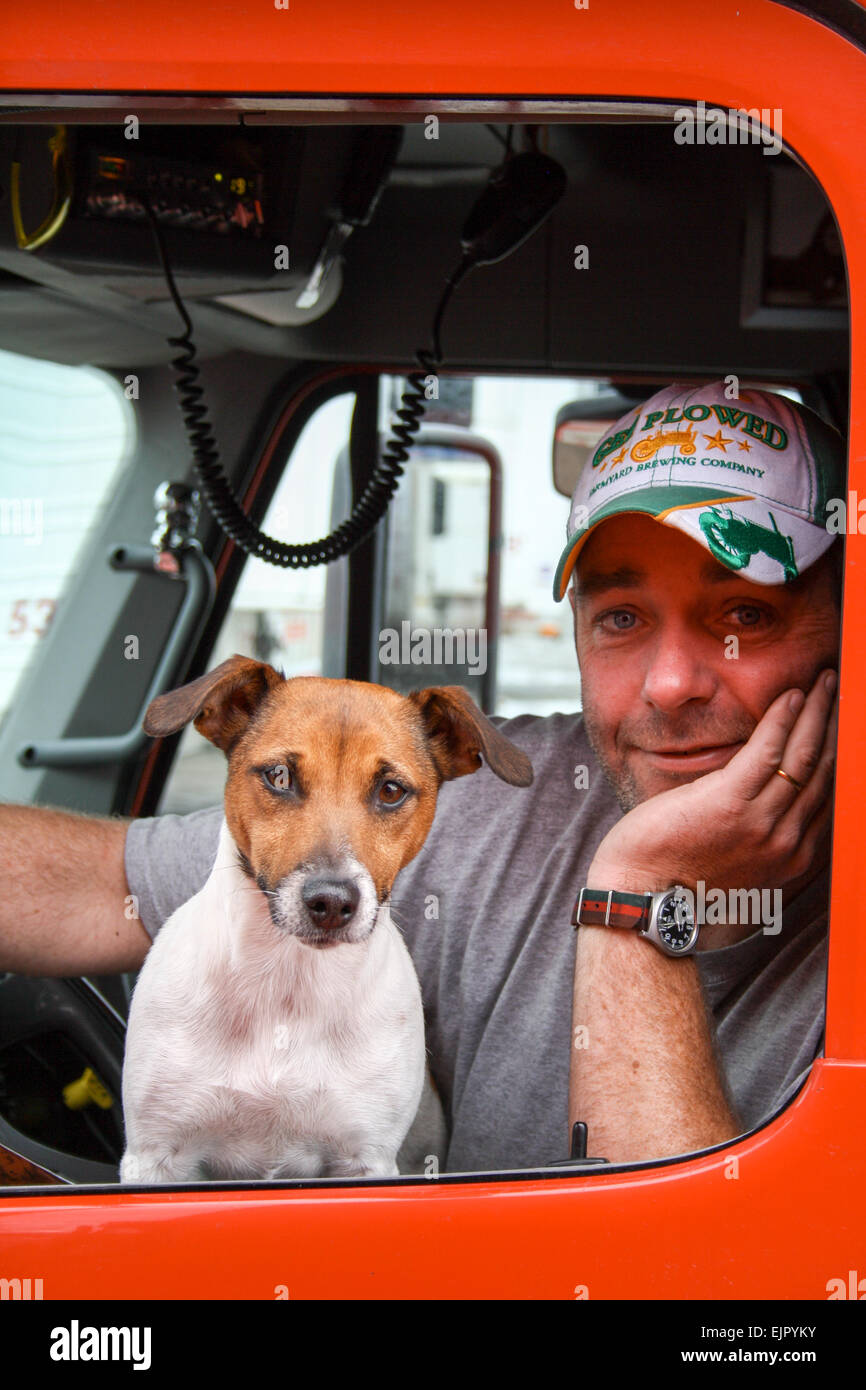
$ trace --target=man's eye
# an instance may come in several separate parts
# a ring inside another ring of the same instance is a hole
[[[392,780],[388,780],[382,784],[379,790],[378,797],[380,803],[389,806],[396,806],[402,803],[408,794],[408,790],[400,784]]]
[[[637,623],[636,615],[627,610],[612,610],[600,616],[596,621],[603,630],[609,632],[630,632]]]
[[[756,627],[769,618],[764,610],[754,605],[747,605],[743,604],[729,610],[728,616],[737,616],[741,627]]]
[[[277,790],[290,790],[293,785],[292,773],[286,765],[280,764],[266,769],[262,774],[264,780],[271,787]]]

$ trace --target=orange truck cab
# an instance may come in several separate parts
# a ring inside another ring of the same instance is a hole
[[[549,484],[549,455],[582,457],[616,416],[669,381],[737,377],[795,393],[842,430],[849,467],[825,1037],[804,1086],[781,1112],[727,1145],[662,1161],[477,1172],[430,1171],[388,1180],[119,1186],[121,1061],[130,978],[52,980],[0,975],[0,1143],[8,1150],[0,1194],[0,1297],[68,1300],[303,1299],[860,1300],[866,1297],[866,955],[860,834],[866,750],[861,697],[866,588],[857,497],[866,498],[866,187],[862,167],[866,74],[866,10],[858,3],[541,0],[535,5],[276,4],[93,6],[73,0],[58,11],[38,3],[5,14],[0,59],[0,372],[26,437],[15,442],[3,493],[46,500],[61,499],[70,540],[27,551],[26,506],[0,537],[7,630],[0,754],[4,800],[134,817],[216,804],[222,787],[202,760],[202,795],[171,780],[192,745],[140,735],[140,715],[153,693],[197,676],[234,650],[283,655],[289,670],[382,680],[375,634],[414,616],[422,573],[457,612],[476,613],[491,645],[481,702],[490,713],[516,713],[553,672],[546,710],[578,698],[568,622],[533,594],[548,593],[573,483]],[[203,442],[202,412],[243,513],[292,544],[327,534],[367,483],[408,377],[435,366],[447,386],[422,421],[410,471],[377,534],[326,570],[256,571],[207,510],[190,511],[191,449]],[[544,223],[501,260],[479,268],[453,291],[441,328],[441,361],[430,356],[431,327],[468,213],[502,159],[521,149],[541,152],[565,170],[566,188]],[[185,335],[139,194],[149,194],[192,331]],[[150,535],[176,522],[199,542],[178,573],[177,550]],[[448,498],[459,498],[465,533],[449,533]],[[279,491],[303,445],[297,495]],[[534,532],[550,538],[516,583]],[[168,481],[181,489],[155,505],[154,490]],[[115,657],[137,633],[137,660]]]

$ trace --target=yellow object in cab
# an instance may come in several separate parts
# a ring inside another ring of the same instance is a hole
[[[62,1094],[64,1102],[70,1109],[77,1110],[95,1102],[100,1108],[107,1109],[113,1105],[113,1099],[91,1068],[86,1068],[80,1077],[63,1088]]]

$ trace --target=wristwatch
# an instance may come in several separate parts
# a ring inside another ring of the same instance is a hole
[[[632,929],[666,955],[674,957],[686,956],[694,952],[701,927],[696,921],[692,894],[679,884],[664,891],[634,894],[612,890],[581,889],[571,920],[574,926],[606,926]]]

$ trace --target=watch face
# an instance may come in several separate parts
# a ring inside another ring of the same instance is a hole
[[[678,954],[685,952],[693,943],[697,933],[692,909],[688,898],[684,892],[673,892],[664,899],[659,907],[656,923],[656,929],[661,940],[671,953]]]

